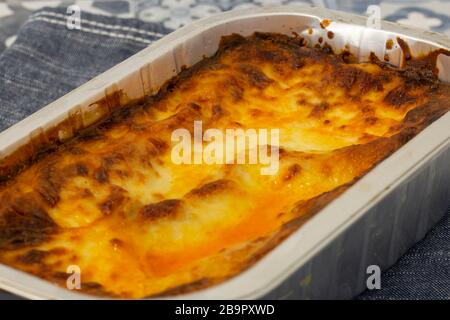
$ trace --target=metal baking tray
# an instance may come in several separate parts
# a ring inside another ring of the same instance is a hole
[[[368,265],[379,265],[383,270],[392,265],[411,246],[420,239],[445,213],[450,196],[450,113],[447,113],[372,170],[249,269],[219,285],[174,297],[178,299],[312,299],[351,298],[366,289],[367,269]],[[446,36],[426,31],[421,31],[382,21],[380,30],[366,27],[367,18],[318,8],[299,6],[282,6],[229,12],[201,20],[172,33],[20,122],[0,134],[0,158],[5,157],[37,137],[56,134],[58,139],[63,140],[75,134],[78,129],[88,126],[109,111],[103,102],[115,92],[126,93],[116,102],[123,106],[131,101],[156,92],[164,82],[177,74],[183,66],[190,66],[216,51],[221,36],[233,33],[249,35],[256,31],[298,34],[309,40],[309,45],[315,45],[321,36],[337,53],[345,47],[363,62],[373,51],[382,61],[386,53],[394,66],[402,62],[402,51],[396,41],[397,36],[407,42],[413,55],[424,53],[440,48],[450,49],[450,41]],[[96,297],[65,289],[33,276],[0,264],[0,287],[23,297],[38,299],[91,299]],[[450,57],[439,55],[437,64],[441,80],[450,82]],[[58,129],[58,125],[70,117],[72,126]],[[388,39],[394,39],[394,47],[388,51],[385,44]],[[326,19],[332,22],[324,28],[320,24]],[[327,36],[328,30],[335,34],[331,40]]]

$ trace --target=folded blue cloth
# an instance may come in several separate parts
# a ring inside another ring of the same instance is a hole
[[[82,17],[82,30],[70,30],[66,24],[66,8],[47,8],[34,13],[18,32],[17,39],[11,47],[2,52],[0,56],[0,132],[8,127],[56,99],[149,45],[153,41],[172,31],[158,24],[146,23],[139,20],[114,18],[91,14],[83,12]]]
[[[0,55],[0,130],[3,130],[42,107],[147,46],[151,42],[158,39],[171,31],[158,24],[145,23],[139,20],[115,18],[82,13],[82,30],[69,30],[66,26],[65,9],[48,9],[37,11],[20,30],[16,42]],[[382,276],[381,290],[367,291],[357,298],[367,299],[450,299],[450,213],[419,243],[402,257],[395,266],[385,272]],[[12,295],[0,293],[0,298],[13,298]]]

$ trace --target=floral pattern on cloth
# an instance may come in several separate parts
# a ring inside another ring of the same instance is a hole
[[[407,1],[401,0],[342,0],[338,1],[332,0],[29,0],[17,1],[7,0],[0,4],[0,52],[13,43],[18,29],[34,11],[46,7],[68,6],[76,3],[83,11],[95,14],[114,16],[122,18],[137,18],[144,21],[160,23],[170,29],[177,29],[195,20],[225,11],[263,6],[268,6],[292,4],[303,5],[313,5],[360,14],[364,14],[368,6],[372,4],[380,5],[382,18],[391,21],[424,29],[450,34],[450,0],[411,0]]]

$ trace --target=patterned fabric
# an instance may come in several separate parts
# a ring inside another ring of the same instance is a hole
[[[145,47],[153,41],[160,38],[171,31],[158,24],[145,23],[139,20],[115,18],[103,16],[94,16],[83,12],[83,31],[75,30],[69,30],[66,26],[66,15],[65,8],[51,11],[47,10],[33,14],[20,30],[16,41],[0,55],[0,132],[30,114],[116,64]]]
[[[11,125],[131,55],[172,30],[192,21],[221,11],[268,4],[304,3],[321,5],[334,9],[364,13],[368,4],[380,4],[383,16],[388,19],[450,34],[450,10],[450,1],[437,0],[431,1],[405,1],[393,0],[380,2],[376,0],[337,1],[333,0],[306,0],[302,1],[286,0],[275,1],[263,0],[183,0],[89,1],[85,0],[73,1],[37,1],[29,1],[0,3],[0,53],[0,89],[0,131]],[[383,273],[381,290],[366,291],[358,299],[450,299],[450,210],[446,217],[419,243],[402,257],[395,266]],[[82,18],[83,29],[69,31],[65,26],[65,8],[72,3],[76,3],[83,9]],[[0,292],[0,298],[17,298],[12,295]],[[53,9],[49,8],[34,13],[44,5],[62,8]]]
[[[368,5],[375,4],[380,5],[382,18],[391,21],[435,31],[450,35],[450,0],[312,0],[21,0],[6,0],[6,4],[0,2],[0,52],[14,41],[18,29],[34,11],[46,7],[55,7],[59,6],[66,7],[73,3],[79,5],[83,12],[126,18],[135,18],[148,22],[155,22],[161,24],[167,28],[176,29],[194,20],[208,16],[222,11],[268,5],[299,4],[323,6],[332,9],[364,14]]]

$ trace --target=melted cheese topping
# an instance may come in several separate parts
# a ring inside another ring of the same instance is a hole
[[[304,47],[299,39],[278,35],[259,34],[248,38],[232,36],[225,39],[216,55],[201,62],[172,81],[154,98],[100,124],[25,168],[1,188],[0,195],[3,205],[0,212],[0,261],[65,286],[67,266],[76,265],[81,269],[82,290],[90,293],[133,298],[183,293],[220,282],[247,268],[375,165],[394,151],[431,121],[448,110],[448,86],[417,81],[401,72],[376,63],[349,63],[336,56],[323,51]],[[192,130],[195,119],[203,121],[204,128],[263,128],[280,130],[280,167],[277,175],[265,176],[260,174],[261,165],[249,164],[200,165],[174,164],[171,159],[171,133],[178,128]]]

